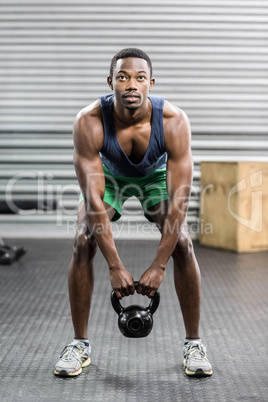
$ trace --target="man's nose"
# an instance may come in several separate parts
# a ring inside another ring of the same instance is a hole
[[[135,79],[133,78],[129,79],[129,80],[126,87],[127,90],[133,90],[137,89],[137,84]]]

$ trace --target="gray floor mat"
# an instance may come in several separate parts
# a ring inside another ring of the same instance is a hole
[[[98,252],[95,262],[96,277],[89,331],[89,335],[92,346],[92,364],[77,378],[59,378],[53,375],[53,369],[61,350],[73,337],[67,290],[67,275],[72,246],[72,242],[64,240],[13,240],[11,244],[22,244],[27,250],[27,254],[10,266],[0,266],[0,280],[1,284],[0,305],[1,312],[0,335],[1,350],[0,363],[0,401],[101,401],[166,401],[267,401],[268,389],[267,373],[268,305],[268,252],[253,254],[239,254],[195,246],[196,253],[202,272],[202,305],[201,336],[208,349],[208,355],[213,365],[214,375],[208,378],[188,378],[182,368],[182,348],[184,336],[184,329],[179,306],[174,289],[172,267],[170,261],[160,290],[161,296],[160,306],[154,316],[154,329],[147,338],[131,339],[123,337],[117,328],[117,317],[110,304],[110,286],[108,269],[102,255]],[[152,261],[158,242],[118,241],[117,245],[123,262],[137,280]],[[138,295],[129,299],[128,304],[135,302],[146,305],[149,299]]]

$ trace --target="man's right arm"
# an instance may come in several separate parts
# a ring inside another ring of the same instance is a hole
[[[101,251],[105,258],[110,269],[110,276],[111,284],[117,295],[120,298],[134,293],[134,289],[133,278],[125,268],[119,256],[114,242],[110,220],[103,202],[105,190],[105,179],[101,159],[99,155],[99,150],[101,149],[103,141],[103,130],[101,118],[99,114],[98,106],[91,111],[84,113],[78,114],[75,120],[73,129],[74,151],[74,155],[73,160],[78,180],[84,197],[85,207],[87,214],[87,221]]]

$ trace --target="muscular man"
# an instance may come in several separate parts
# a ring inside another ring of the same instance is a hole
[[[111,286],[119,299],[134,293],[133,277],[124,266],[117,251],[113,238],[110,221],[119,219],[123,202],[134,194],[140,200],[146,217],[156,223],[161,232],[161,239],[150,267],[143,272],[136,291],[151,298],[159,287],[162,281],[168,259],[172,257],[174,264],[174,281],[183,317],[186,333],[186,337],[183,348],[183,364],[188,375],[212,375],[212,368],[206,356],[206,350],[199,337],[200,301],[200,272],[194,253],[192,242],[187,231],[186,217],[191,187],[193,167],[190,126],[188,119],[184,112],[164,99],[148,95],[155,81],[152,77],[152,66],[149,56],[139,49],[129,48],[121,51],[113,57],[107,82],[113,93],[102,97],[78,113],[74,123],[74,164],[82,193],[78,211],[78,225],[69,272],[69,292],[74,334],[74,341],[65,347],[61,354],[54,371],[55,375],[72,376],[80,374],[83,367],[90,365],[90,348],[87,331],[93,284],[93,259],[98,245],[107,262],[109,269]]]

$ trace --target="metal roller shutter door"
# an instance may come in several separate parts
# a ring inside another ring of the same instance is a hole
[[[32,198],[37,192],[37,178],[33,174],[43,171],[45,175],[54,174],[53,184],[64,194],[59,208],[63,208],[62,218],[64,225],[60,235],[66,235],[66,220],[73,219],[78,189],[72,165],[72,147],[71,132],[73,119],[78,110],[108,91],[106,82],[111,56],[121,48],[132,46],[139,47],[149,53],[153,62],[156,85],[153,93],[165,97],[186,111],[190,118],[193,134],[193,150],[195,166],[192,198],[189,213],[189,221],[196,224],[199,205],[199,163],[203,160],[234,160],[244,159],[267,160],[268,52],[268,4],[264,1],[152,1],[98,1],[12,1],[0,1],[0,147],[1,170],[0,183],[0,197],[4,198],[7,182],[15,172],[26,172],[25,177],[14,186],[14,198]],[[30,225],[36,230],[45,226],[49,234],[54,232],[57,217],[53,214],[28,216],[1,216],[3,227],[9,228]],[[122,219],[122,227],[130,222],[144,223],[136,201],[131,201],[128,206],[132,216]]]

